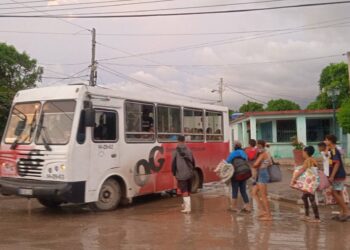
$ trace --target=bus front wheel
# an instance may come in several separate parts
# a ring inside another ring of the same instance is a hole
[[[121,201],[122,197],[122,193],[120,185],[116,180],[112,179],[107,179],[103,184],[100,190],[98,198],[98,201],[95,202],[90,204],[90,208],[91,208],[96,211],[110,211],[116,209]]]
[[[48,208],[55,209],[55,208],[59,208],[62,203],[63,202],[55,199],[49,198],[39,198],[37,199],[40,204]]]

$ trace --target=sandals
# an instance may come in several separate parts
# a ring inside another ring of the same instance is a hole
[[[241,211],[241,212],[246,213],[251,213],[252,212],[251,209],[245,208],[244,207]]]
[[[347,220],[350,219],[350,216],[348,215],[341,215],[343,216],[339,216],[338,221],[343,222],[349,221]]]
[[[331,217],[331,220],[334,220],[339,221],[340,217],[340,215],[335,215]]]
[[[230,212],[238,213],[242,211],[236,208],[228,208],[227,210]]]
[[[273,221],[273,220],[272,216],[262,216],[264,217],[260,217],[259,220],[262,221]]]
[[[322,221],[319,219],[313,219],[309,218],[311,219],[307,220],[307,222],[312,223],[319,223]]]
[[[308,216],[301,216],[300,219],[302,221],[309,221],[310,219],[310,217]]]

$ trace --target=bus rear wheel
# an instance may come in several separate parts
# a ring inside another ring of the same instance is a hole
[[[91,208],[96,211],[110,211],[116,209],[120,203],[122,198],[122,193],[120,185],[116,180],[112,179],[107,179],[103,184],[100,190],[98,198],[98,201],[95,202],[90,204],[90,208]]]
[[[62,201],[57,200],[53,198],[39,198],[37,199],[40,204],[48,208],[54,209],[59,208],[62,203]]]
[[[199,189],[201,186],[201,181],[200,174],[198,170],[195,170],[193,174],[192,181],[192,185],[191,192],[193,193],[197,193]]]

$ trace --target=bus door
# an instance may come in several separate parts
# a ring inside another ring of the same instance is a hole
[[[99,186],[108,171],[110,172],[119,168],[120,166],[119,160],[120,160],[118,139],[119,131],[118,127],[119,122],[117,109],[101,109],[95,108],[95,125],[92,129],[92,138],[90,160],[90,169],[89,174],[90,186],[90,190],[94,190],[98,191]]]

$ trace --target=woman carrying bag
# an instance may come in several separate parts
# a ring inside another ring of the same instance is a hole
[[[234,149],[231,153],[226,160],[226,162],[231,163],[235,169],[234,173],[231,179],[232,191],[232,203],[228,210],[235,212],[240,212],[240,211],[249,213],[251,211],[249,202],[249,198],[247,194],[246,188],[247,184],[246,181],[251,177],[251,173],[250,168],[247,161],[247,154],[243,151],[241,143],[235,140],[234,145]],[[244,204],[243,210],[237,209],[237,200],[239,191],[240,191]]]

